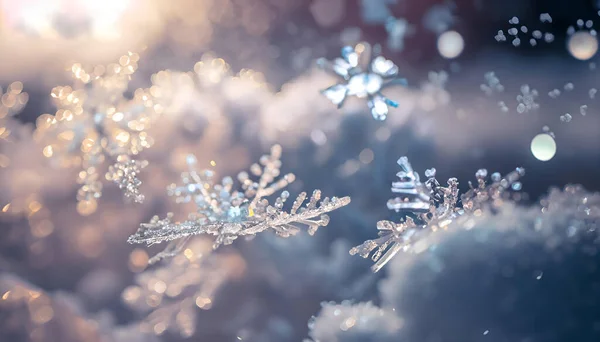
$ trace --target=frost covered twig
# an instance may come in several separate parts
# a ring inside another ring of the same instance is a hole
[[[520,177],[524,175],[524,169],[518,168],[503,178],[498,172],[491,175],[491,184],[486,183],[488,172],[484,168],[476,172],[477,185],[469,184],[471,189],[459,197],[458,180],[451,177],[447,182],[447,186],[442,186],[435,177],[436,169],[426,170],[425,175],[429,179],[422,183],[418,174],[412,168],[406,157],[402,157],[397,161],[402,169],[397,175],[400,180],[392,184],[392,192],[399,194],[396,198],[390,199],[387,204],[388,208],[397,212],[409,213],[413,216],[407,216],[399,223],[384,220],[377,223],[380,238],[366,241],[362,244],[351,249],[350,254],[358,254],[366,259],[371,254],[372,260],[376,262],[372,269],[376,273],[401,250],[410,250],[413,245],[422,235],[440,229],[444,229],[457,218],[466,214],[474,213],[484,207],[493,207],[499,205],[503,199],[506,191],[511,189],[517,191],[521,189],[521,185],[518,181]]]
[[[197,212],[190,214],[187,220],[180,223],[172,221],[172,214],[161,220],[157,215],[148,223],[141,224],[137,232],[128,239],[128,243],[144,243],[148,245],[185,238],[190,236],[203,234],[215,236],[213,248],[230,244],[240,236],[251,237],[270,228],[283,238],[294,235],[303,227],[307,227],[310,235],[314,234],[318,228],[329,224],[329,217],[325,214],[346,205],[350,202],[350,197],[336,198],[325,198],[321,201],[321,191],[315,190],[306,205],[302,207],[307,195],[303,192],[298,195],[289,212],[282,209],[289,196],[288,191],[283,191],[272,206],[266,198],[295,181],[295,176],[291,173],[280,178],[281,157],[281,146],[275,145],[271,150],[271,154],[262,156],[259,163],[251,165],[250,173],[260,180],[254,181],[247,172],[240,172],[237,177],[243,190],[233,190],[233,178],[225,177],[219,185],[214,183],[215,173],[209,169],[198,173],[195,167],[197,162],[194,156],[189,156],[187,161],[191,171],[182,174],[183,186],[170,185],[168,195],[175,196],[178,203],[194,202],[197,207]],[[165,256],[173,255],[182,248],[171,245]]]

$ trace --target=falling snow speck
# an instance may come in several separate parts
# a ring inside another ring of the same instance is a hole
[[[548,93],[548,96],[555,99],[555,98],[559,97],[561,93],[559,89],[554,89]]]
[[[588,106],[586,105],[581,105],[580,108],[580,113],[583,117],[584,116],[587,114],[587,110]]]
[[[539,20],[543,23],[552,23],[552,18],[549,13],[543,13],[541,14],[540,15]]]
[[[588,94],[590,98],[590,99],[594,99],[597,92],[597,89],[595,88],[591,88],[588,92]]]
[[[560,119],[561,121],[567,123],[571,121],[572,119],[572,115],[568,113],[565,114],[560,117]]]
[[[567,91],[571,91],[575,88],[574,87],[573,83],[569,83],[571,82],[568,83],[564,85],[564,90]]]
[[[506,36],[505,36],[503,31],[502,30],[498,30],[497,34],[494,38],[497,40],[495,41],[501,42],[506,41]]]

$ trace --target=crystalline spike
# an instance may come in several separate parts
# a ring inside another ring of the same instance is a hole
[[[478,187],[474,187],[459,197],[458,181],[455,177],[449,179],[445,188],[434,178],[435,172],[427,172],[428,180],[424,183],[420,182],[418,174],[412,168],[406,157],[402,157],[397,162],[403,170],[397,173],[400,181],[392,183],[392,191],[404,196],[388,200],[388,209],[413,215],[415,217],[407,216],[399,223],[388,221],[378,221],[377,226],[380,237],[374,240],[369,240],[351,249],[350,254],[358,254],[366,258],[371,254],[372,259],[375,263],[372,268],[374,272],[378,271],[400,251],[411,251],[414,242],[420,238],[432,233],[441,228],[446,228],[459,217],[470,214],[485,207],[492,207],[500,205],[501,201],[496,201],[507,196],[509,191],[517,191],[521,189],[521,184],[519,180],[524,174],[524,169],[518,168],[503,178],[498,174],[492,174],[492,184],[486,185],[487,171],[483,169],[477,171]]]

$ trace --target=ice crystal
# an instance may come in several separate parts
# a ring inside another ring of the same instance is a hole
[[[538,109],[539,108],[539,104],[535,102],[535,101],[539,94],[537,90],[529,87],[530,86],[526,84],[521,86],[520,90],[521,94],[517,95],[517,99],[518,103],[517,110],[519,113],[523,113]]]
[[[486,184],[488,173],[486,169],[481,169],[476,172],[477,185],[473,186],[470,182],[470,190],[459,196],[458,182],[457,178],[450,178],[447,182],[447,186],[442,186],[435,177],[435,169],[426,170],[425,174],[428,178],[425,182],[421,182],[419,174],[415,172],[405,156],[397,160],[402,170],[397,174],[399,181],[393,182],[391,190],[399,196],[388,201],[387,205],[388,209],[399,212],[412,214],[398,223],[387,221],[378,221],[377,226],[380,238],[373,240],[369,240],[349,250],[351,255],[358,254],[366,259],[370,254],[372,259],[376,263],[372,268],[374,272],[378,271],[400,251],[407,251],[411,249],[416,241],[424,234],[445,228],[459,217],[477,212],[484,208],[498,206],[505,197],[505,193],[511,190],[518,191],[522,187],[518,181],[520,177],[524,175],[524,169],[518,168],[503,178],[498,172],[491,175],[491,184]]]
[[[140,203],[144,201],[144,195],[140,192],[139,187],[141,184],[141,180],[137,177],[141,170],[148,165],[148,161],[142,161],[130,159],[126,155],[122,155],[117,158],[116,164],[109,166],[108,172],[106,176],[107,180],[111,180],[119,186],[123,191],[125,198],[132,200],[135,202]]]
[[[560,116],[560,119],[561,121],[566,123],[571,122],[572,118],[572,115],[568,113],[565,114]]]
[[[544,39],[546,43],[551,43],[554,39],[554,34],[547,32],[543,33],[539,29],[531,30],[527,26],[520,24],[519,18],[513,17],[507,22],[512,26],[506,30],[511,39],[511,44],[516,47],[520,46],[523,40],[523,42],[528,40],[531,46],[535,46],[538,44],[538,40]],[[496,36],[494,37],[497,42],[504,42],[510,38],[505,35],[503,30],[498,30]],[[540,15],[540,21],[543,23],[551,23],[552,19],[548,13],[544,13]]]
[[[397,107],[398,103],[387,98],[380,92],[386,87],[397,84],[406,85],[406,79],[398,78],[398,68],[392,61],[380,56],[380,46],[371,47],[366,43],[360,43],[353,48],[349,46],[342,48],[341,52],[342,58],[336,58],[332,63],[322,58],[318,60],[319,66],[343,78],[344,82],[336,84],[322,91],[324,95],[336,105],[342,107],[347,96],[355,96],[359,98],[368,98],[367,103],[373,117],[377,120],[385,120],[389,111],[389,106]]]
[[[120,160],[130,159],[144,149],[152,145],[154,140],[145,132],[162,108],[153,104],[153,98],[146,89],[136,89],[132,99],[125,95],[132,75],[137,68],[138,55],[133,52],[119,58],[119,62],[105,66],[96,66],[93,70],[88,72],[79,64],[74,64],[71,68],[75,86],[58,86],[53,89],[51,95],[59,109],[54,115],[44,114],[38,118],[35,138],[44,145],[43,154],[63,167],[77,166],[82,168],[78,180],[81,185],[77,195],[78,209],[81,214],[89,214],[95,210],[97,200],[102,194],[102,185],[100,171],[106,161],[114,164],[106,177],[118,183],[125,193],[125,197],[139,201],[143,198],[138,194],[139,179],[128,176],[134,170],[136,174],[145,162],[130,161],[127,167]],[[127,174],[124,178],[111,172],[118,169]],[[124,184],[125,180],[133,180],[132,184]],[[135,164],[139,166],[132,169]]]
[[[295,176],[290,174],[280,177],[281,157],[281,147],[277,144],[271,148],[271,154],[260,157],[260,162],[252,165],[249,172],[254,176],[259,177],[258,181],[252,180],[248,172],[240,172],[237,177],[243,190],[233,190],[234,180],[230,177],[224,177],[220,184],[215,184],[215,174],[212,170],[196,171],[196,158],[190,155],[187,160],[190,171],[182,174],[183,185],[179,186],[173,184],[168,188],[169,195],[175,196],[178,203],[194,202],[198,211],[189,215],[188,220],[178,223],[172,221],[172,214],[161,220],[157,215],[148,223],[141,224],[137,232],[128,239],[128,243],[143,243],[150,245],[167,241],[172,241],[165,251],[161,252],[158,257],[169,257],[179,252],[183,246],[182,239],[197,235],[210,235],[215,237],[213,247],[215,249],[222,245],[228,245],[241,236],[250,238],[259,233],[271,229],[280,237],[288,237],[296,234],[303,227],[308,227],[308,234],[313,235],[320,226],[325,226],[330,222],[327,213],[347,205],[350,201],[350,197],[336,198],[325,198],[320,202],[321,194],[320,190],[315,190],[305,207],[301,207],[307,197],[305,192],[300,193],[294,202],[289,212],[283,209],[284,204],[289,197],[289,193],[283,190],[272,206],[266,198],[295,181]]]
[[[567,36],[571,36],[579,32],[586,32],[590,34],[592,36],[597,36],[597,31],[593,28],[594,24],[592,20],[589,20],[585,21],[581,19],[576,20],[576,25],[572,25],[568,27],[567,32]]]

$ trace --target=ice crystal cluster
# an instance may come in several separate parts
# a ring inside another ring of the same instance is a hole
[[[71,86],[58,86],[52,89],[51,95],[58,109],[54,115],[46,114],[40,116],[37,121],[37,129],[34,137],[44,145],[43,154],[54,161],[59,167],[82,167],[77,179],[81,186],[77,194],[78,211],[84,215],[94,212],[102,192],[101,169],[106,161],[111,165],[105,178],[118,184],[123,191],[125,198],[141,203],[145,197],[139,192],[140,181],[136,176],[147,163],[134,159],[139,152],[153,144],[153,140],[146,131],[161,110],[160,106],[154,105],[150,91],[142,89],[135,90],[132,99],[125,95],[132,75],[136,70],[139,57],[136,53],[129,53],[120,58],[118,63],[95,67],[91,71],[85,70],[81,64],[74,64],[71,69],[75,84]]]
[[[539,104],[535,101],[539,95],[538,91],[530,87],[530,86],[526,84],[521,86],[520,91],[521,92],[516,98],[518,103],[517,108],[517,113],[523,113],[539,109]]]
[[[20,82],[12,82],[7,88],[5,92],[0,87],[0,139],[4,140],[8,140],[11,133],[7,119],[8,119],[20,113],[27,103],[29,98],[27,93],[23,91],[23,84]]]
[[[344,82],[333,85],[322,92],[329,100],[340,108],[348,96],[355,96],[359,98],[367,98],[367,104],[374,119],[382,121],[386,119],[389,111],[389,106],[397,107],[398,103],[384,96],[381,91],[390,85],[407,85],[406,79],[398,78],[398,67],[391,61],[380,55],[381,47],[376,45],[372,48],[366,43],[359,43],[355,47],[347,46],[341,49],[341,58],[336,58],[332,63],[322,58],[318,60],[318,65],[342,78]]]
[[[169,195],[175,197],[178,203],[186,203],[193,202],[197,207],[197,212],[191,213],[185,222],[172,222],[173,214],[168,214],[164,220],[155,215],[150,222],[141,224],[137,232],[128,239],[129,243],[144,243],[148,245],[171,241],[165,250],[153,258],[153,262],[179,253],[191,235],[207,235],[214,236],[213,249],[233,243],[238,237],[251,238],[257,234],[267,230],[272,230],[281,237],[289,237],[299,232],[302,227],[307,227],[310,235],[314,234],[319,227],[326,226],[329,222],[329,216],[325,214],[351,203],[349,197],[331,198],[326,197],[321,201],[321,191],[315,190],[304,207],[302,206],[307,198],[306,192],[299,193],[289,212],[284,210],[284,205],[289,197],[289,192],[283,190],[272,205],[265,197],[271,196],[295,180],[295,176],[289,173],[280,178],[281,156],[281,146],[274,145],[269,155],[263,155],[258,163],[253,164],[249,172],[240,172],[237,177],[241,185],[241,190],[234,190],[234,180],[230,177],[224,177],[220,183],[215,183],[215,174],[212,170],[196,171],[197,160],[192,154],[186,159],[190,170],[182,174],[182,185],[171,185],[168,190]],[[260,179],[253,180],[251,175]]]
[[[412,215],[406,216],[398,223],[383,220],[377,223],[380,238],[373,240],[369,240],[349,250],[351,255],[358,254],[366,259],[372,252],[371,259],[377,263],[371,267],[374,272],[378,271],[400,251],[410,251],[421,237],[439,229],[445,229],[451,223],[461,216],[479,212],[485,207],[492,207],[498,204],[504,198],[507,190],[519,191],[522,187],[519,178],[524,175],[524,169],[518,168],[503,178],[498,172],[491,175],[491,184],[486,183],[488,173],[486,169],[481,169],[476,172],[477,185],[470,184],[470,190],[459,196],[459,181],[455,178],[450,178],[447,182],[447,186],[441,185],[435,177],[436,169],[426,170],[425,174],[427,181],[421,182],[419,174],[415,172],[405,156],[397,160],[402,170],[397,174],[399,181],[392,183],[391,191],[400,195],[388,201],[387,205],[388,209]]]
[[[198,238],[189,243],[183,253],[176,256],[163,266],[145,271],[136,277],[136,284],[125,289],[122,294],[123,301],[131,308],[140,313],[144,313],[146,317],[141,323],[140,329],[145,332],[161,335],[168,330],[178,333],[185,337],[189,337],[193,335],[196,329],[196,312],[198,308],[206,310],[211,308],[215,295],[225,282],[243,271],[244,261],[235,254],[212,254],[211,243],[206,239]]]
[[[511,40],[511,44],[515,47],[520,47],[522,39],[528,39],[531,46],[536,46],[542,38],[546,43],[553,43],[555,36],[550,32],[543,32],[538,29],[532,30],[525,25],[520,25],[520,21],[518,17],[512,17],[508,22],[512,26],[507,30],[508,38],[505,34],[503,30],[498,30],[497,34],[495,37],[496,41],[503,42],[507,41],[510,36]],[[552,23],[552,17],[547,13],[542,13],[540,16],[540,22],[545,23]]]
[[[500,82],[499,78],[494,74],[496,73],[492,71],[484,74],[484,76],[485,84],[480,84],[480,88],[487,96],[491,96],[495,93],[501,93],[504,91],[504,87]]]

